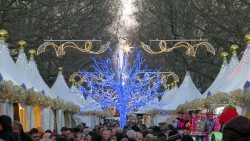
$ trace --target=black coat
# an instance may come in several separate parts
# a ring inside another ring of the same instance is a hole
[[[6,130],[2,130],[1,132],[0,130],[0,139],[3,139],[5,141],[18,141],[17,134],[14,133],[10,131]]]
[[[28,135],[23,132],[25,131],[21,131],[20,133],[21,141],[32,141],[32,138]]]
[[[250,120],[248,118],[241,116],[239,116],[234,118],[225,124],[224,128],[222,129],[223,137],[222,141],[250,141]]]
[[[2,139],[6,141],[18,141],[17,134],[16,134],[12,132],[11,123],[11,118],[9,116],[5,115],[1,115],[0,118],[0,123],[3,129],[0,131],[0,139]]]

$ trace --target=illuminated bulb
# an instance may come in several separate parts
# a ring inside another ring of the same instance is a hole
[[[233,53],[237,53],[237,51],[239,47],[238,45],[234,44],[233,44],[230,49],[232,52]]]
[[[130,50],[134,47],[132,47],[128,44],[127,43],[124,47],[123,45],[123,49],[126,53],[128,56],[128,53],[133,52]]]
[[[8,34],[8,32],[6,30],[2,29],[0,31],[0,40],[5,40],[7,38]]]
[[[250,44],[250,34],[248,34],[244,37],[246,38],[244,39],[247,44]]]
[[[18,46],[21,50],[22,49],[26,48],[27,43],[23,40],[21,40],[18,42]]]

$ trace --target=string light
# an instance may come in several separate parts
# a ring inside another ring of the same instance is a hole
[[[92,54],[99,54],[103,53],[109,48],[110,42],[107,43],[103,45],[101,45],[99,50],[97,51],[93,51],[91,50],[93,46],[91,40],[75,40],[79,42],[82,41],[84,41],[85,42],[83,46],[79,46],[74,42],[70,40],[48,40],[41,45],[39,47],[37,50],[37,55],[39,55],[45,51],[47,47],[52,47],[54,50],[58,58],[58,56],[66,55],[65,54],[65,48],[74,48],[82,52],[84,52]],[[59,42],[64,41],[64,43],[59,45],[53,42]],[[98,40],[92,40],[95,41],[100,41]]]
[[[187,51],[186,52],[187,55],[190,55],[195,57],[198,49],[200,47],[206,47],[207,51],[213,54],[214,55],[215,55],[215,51],[213,47],[210,43],[206,42],[201,42],[197,44],[193,45],[190,44],[190,43],[179,40],[181,41],[175,44],[171,47],[168,46],[168,42],[167,41],[169,40],[156,40],[154,41],[159,41],[159,45],[160,51],[156,52],[152,50],[150,46],[145,44],[142,41],[141,44],[142,46],[145,51],[151,54],[158,54],[166,52],[169,52],[173,50],[173,49],[180,48],[186,48]],[[199,41],[198,39],[197,41]]]
[[[126,118],[128,113],[134,109],[144,105],[148,102],[153,100],[156,97],[163,95],[165,91],[159,93],[159,89],[163,86],[161,82],[161,76],[158,69],[153,71],[144,64],[145,60],[140,50],[136,55],[136,58],[132,64],[127,65],[129,56],[130,54],[121,56],[123,60],[121,67],[117,71],[113,64],[118,64],[118,62],[113,63],[110,58],[104,59],[106,60],[100,58],[98,59],[93,58],[94,65],[92,65],[94,72],[89,72],[83,71],[79,73],[84,79],[88,86],[81,86],[81,89],[85,95],[86,94],[99,102],[104,107],[109,107],[111,106],[116,107],[120,114],[120,127],[126,126]],[[119,62],[119,54],[115,60]]]

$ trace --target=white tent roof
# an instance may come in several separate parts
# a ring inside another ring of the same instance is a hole
[[[12,81],[14,84],[19,85],[16,81],[17,80],[13,79],[13,77],[8,74],[4,69],[4,67],[3,69],[1,65],[0,68],[0,75],[2,76],[2,80],[8,81]],[[0,79],[0,81],[1,81],[1,80]]]
[[[14,78],[16,83],[20,86],[22,86],[24,84],[26,88],[31,88],[33,85],[25,78],[23,73],[20,71],[19,70],[12,59],[10,55],[8,47],[5,41],[1,40],[0,41],[0,64],[1,68],[5,70],[5,72],[6,72],[12,77],[8,79],[11,80]],[[2,73],[4,73],[3,71]]]
[[[249,76],[250,68],[250,44],[248,44],[243,56],[240,62],[239,63],[226,79],[225,79],[223,87],[222,86],[220,90],[224,92],[229,92],[236,89],[240,88],[243,89],[243,87],[246,81],[249,80],[250,80],[250,74]]]
[[[101,104],[97,102],[92,98],[89,96],[88,96],[86,100],[86,106],[81,109],[81,112],[96,112],[101,111],[99,112],[103,111],[102,108]]]
[[[189,72],[187,72],[185,76],[184,81],[183,81],[175,95],[174,95],[172,100],[170,104],[168,105],[166,110],[176,110],[176,109],[179,105],[184,103],[187,102],[191,101],[197,98],[201,98],[201,94],[194,84],[192,80]]]
[[[156,97],[151,101],[147,102],[143,107],[142,105],[139,109],[138,107],[138,113],[146,113],[151,110],[158,110],[162,108],[160,107],[162,107],[160,102],[159,101],[157,97]]]
[[[26,53],[25,55],[24,49],[20,49],[19,52],[18,57],[16,63],[16,65],[18,69],[29,82],[33,84],[35,92],[36,91],[43,91],[40,89],[39,82],[35,80],[31,74],[30,67],[29,69]]]
[[[171,89],[168,89],[166,93],[162,96],[160,102],[165,103],[167,102],[170,92],[171,94]]]
[[[66,83],[63,75],[61,71],[59,71],[57,78],[55,82],[51,88],[52,92],[59,98],[61,98],[66,102],[74,102],[73,99],[70,94],[70,90]]]
[[[175,96],[177,91],[178,91],[178,86],[175,86],[174,88],[170,90],[166,97],[166,101],[165,98],[161,101],[161,103],[166,104],[160,109],[164,110],[167,110],[168,106],[168,104],[172,101],[174,96]]]
[[[221,85],[220,83],[223,77],[225,77],[225,72],[227,72],[228,65],[227,60],[223,60],[223,63],[219,72],[219,73],[216,78],[207,90],[203,93],[202,98],[206,98],[207,97],[209,92],[212,94],[213,92],[214,94],[215,88],[216,86]]]
[[[40,91],[44,91],[45,95],[50,96],[52,98],[56,98],[56,95],[55,95],[44,81],[40,74],[35,61],[34,58],[35,57],[30,57],[30,59],[28,65],[30,72],[29,76],[31,76],[30,78],[32,82],[35,86],[36,83],[36,85],[39,90]]]
[[[76,85],[72,85],[70,89],[70,94],[73,98],[75,102],[75,104],[80,106],[82,108],[86,106],[87,102],[84,97],[81,91],[80,92]]]
[[[204,93],[202,97],[205,98],[206,98],[209,92],[209,90],[211,94],[215,94],[215,93],[220,91],[226,86],[224,85],[226,80],[229,75],[239,63],[239,61],[238,57],[236,53],[233,53],[233,54],[230,60],[228,66],[225,60],[224,61],[220,71],[218,75],[212,84],[206,92]]]
[[[178,86],[174,86],[174,88],[172,88],[169,92],[165,94],[161,100],[161,102],[166,104],[170,103],[176,93],[178,89]]]

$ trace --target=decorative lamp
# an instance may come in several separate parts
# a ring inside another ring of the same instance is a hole
[[[63,71],[63,67],[59,67],[58,69],[60,73],[61,72]]]
[[[28,53],[30,57],[34,57],[36,55],[36,51],[34,49],[30,49]]]
[[[6,30],[2,29],[0,31],[0,40],[5,40],[7,38],[8,34],[8,32]]]
[[[24,49],[26,46],[27,45],[25,41],[24,40],[20,40],[18,43],[18,47],[21,49]]]
[[[244,37],[246,38],[244,39],[247,44],[250,44],[250,34],[248,34]]]
[[[221,55],[221,56],[223,60],[227,60],[228,54],[227,52],[223,52]]]
[[[237,53],[237,51],[239,47],[238,45],[234,44],[233,44],[230,49],[232,53]]]

